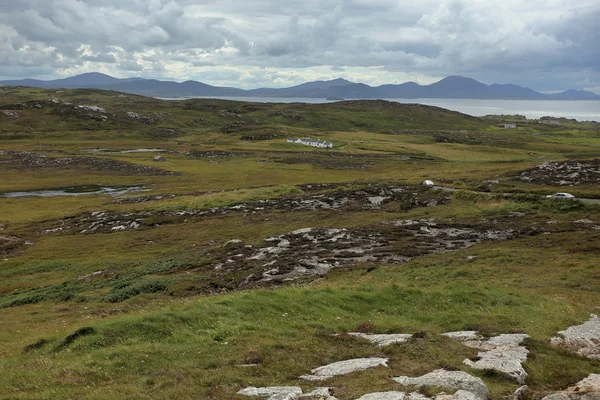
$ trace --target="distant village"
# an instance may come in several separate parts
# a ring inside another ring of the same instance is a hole
[[[288,138],[287,141],[289,143],[293,143],[305,145],[320,148],[333,148],[333,144],[331,142],[327,141],[323,141],[319,139],[316,140],[308,138]]]

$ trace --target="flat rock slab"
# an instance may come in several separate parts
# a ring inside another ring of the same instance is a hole
[[[416,392],[408,393],[396,391],[380,392],[372,393],[364,395],[355,400],[476,400],[480,398],[472,392],[463,390],[459,390],[455,394],[450,395],[443,393],[436,395],[433,399]]]
[[[485,340],[483,336],[476,331],[458,331],[454,332],[443,333],[440,335],[446,336],[452,339],[462,342],[466,346],[479,349]]]
[[[596,315],[592,314],[590,320],[580,325],[570,327],[563,331],[557,332],[563,337],[554,337],[550,340],[552,345],[563,347],[577,353],[582,356],[598,360],[600,360],[600,318]]]
[[[435,396],[434,400],[476,400],[480,399],[477,394],[470,391],[464,390],[458,390],[452,395],[440,394]]]
[[[461,341],[475,340],[479,340],[483,339],[483,336],[481,335],[476,331],[456,331],[454,332],[449,332],[443,333],[440,335],[446,336],[453,339]]]
[[[353,372],[360,371],[379,366],[383,366],[387,367],[388,358],[358,358],[360,359],[355,359],[340,361],[320,367],[311,370],[312,375],[303,375],[299,377],[306,380],[315,381],[325,380],[335,376],[348,374]]]
[[[313,390],[314,391],[299,396],[299,400],[337,400],[337,398],[331,395],[331,387],[321,387]]]
[[[413,336],[410,334],[370,334],[351,332],[347,335],[358,337],[369,341],[375,344],[380,347],[388,346],[393,344],[405,342]]]
[[[471,368],[483,370],[495,370],[506,374],[517,380],[520,384],[524,384],[528,375],[522,365],[523,362],[527,360],[528,351],[525,347],[520,345],[523,340],[529,336],[525,334],[503,334],[490,338],[486,340],[475,331],[463,331],[461,332],[451,332],[443,334],[444,335],[460,341],[465,345],[480,350],[477,361],[466,359],[462,362]]]
[[[249,396],[261,397],[270,399],[272,397],[276,395],[281,395],[294,394],[301,395],[303,392],[302,388],[295,386],[274,386],[272,387],[263,387],[259,388],[255,387],[249,387],[241,390],[237,392],[237,394]]]
[[[542,400],[596,400],[600,399],[600,374],[590,374],[588,377],[578,382],[575,386],[571,387],[564,391],[553,393],[543,398]]]
[[[277,394],[269,397],[268,400],[299,400],[301,396],[296,393],[289,393],[285,394],[281,393],[283,394]]]
[[[408,393],[397,391],[389,391],[385,392],[377,392],[364,395],[355,400],[425,400],[429,399],[429,398],[419,393],[414,392],[412,393]]]
[[[489,392],[484,382],[480,379],[462,371],[449,371],[440,369],[419,377],[413,377],[403,376],[392,378],[395,381],[402,385],[431,386],[441,387],[454,390],[460,390],[473,393],[472,399],[486,400],[489,396]]]
[[[581,391],[579,390],[587,391],[591,391],[600,392],[600,374],[590,374],[588,377],[580,381],[573,387],[568,389],[574,391]]]
[[[238,394],[242,395],[266,398],[269,400],[337,400],[336,398],[330,395],[332,389],[328,387],[319,387],[308,393],[303,394],[303,390],[299,387],[291,386],[282,386],[280,387],[264,387],[260,388],[254,387],[249,387],[238,391]]]

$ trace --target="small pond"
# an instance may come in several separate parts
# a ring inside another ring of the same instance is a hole
[[[96,149],[85,150],[86,152],[91,153],[120,153],[124,154],[133,153],[140,153],[161,152],[165,152],[169,150],[162,148],[142,148],[126,150],[116,150],[100,148],[96,148]]]
[[[33,191],[11,192],[0,193],[0,197],[12,198],[33,196],[38,197],[76,196],[87,195],[107,194],[113,196],[119,196],[130,192],[145,191],[151,190],[141,186],[117,187],[93,185],[87,185],[85,186],[72,186],[72,187]]]

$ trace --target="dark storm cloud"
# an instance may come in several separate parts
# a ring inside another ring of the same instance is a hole
[[[596,28],[600,15],[600,3],[595,0],[507,0],[500,2],[477,0],[290,0],[286,1],[266,0],[103,0],[0,0],[0,77],[27,76],[55,77],[96,70],[121,76],[138,75],[177,79],[198,79],[220,84],[265,86],[299,82],[313,78],[332,77],[335,73],[370,83],[393,82],[414,77],[425,82],[451,74],[467,75],[489,82],[513,82],[539,89],[600,87],[600,30]]]

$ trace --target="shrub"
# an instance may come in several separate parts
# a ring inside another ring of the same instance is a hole
[[[83,327],[78,329],[74,332],[66,336],[62,343],[58,346],[58,349],[63,348],[68,346],[76,340],[77,338],[94,334],[96,333],[96,330],[92,327]]]
[[[110,293],[106,297],[106,301],[111,302],[120,302],[143,293],[154,293],[167,290],[167,286],[162,282],[158,280],[149,280],[132,281],[128,283],[122,283],[112,289]]]

